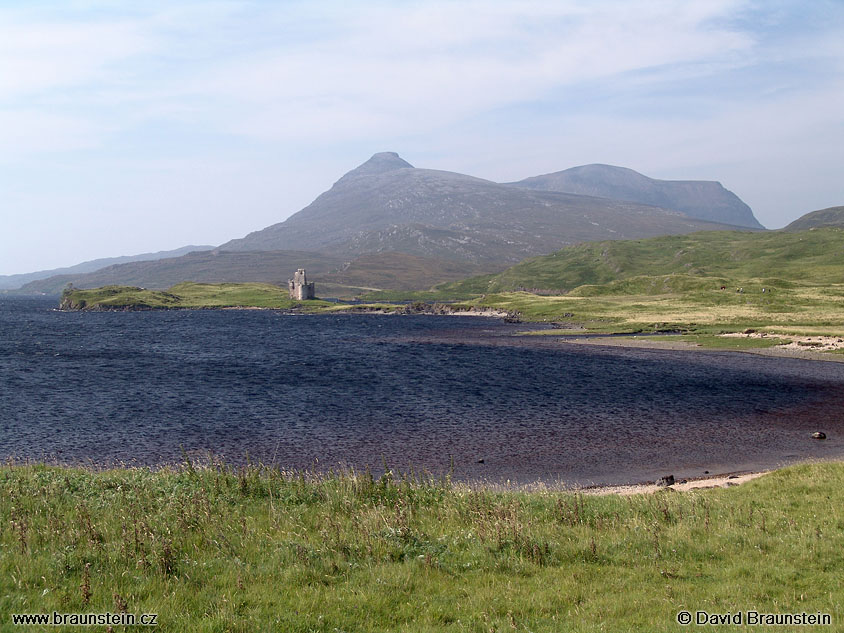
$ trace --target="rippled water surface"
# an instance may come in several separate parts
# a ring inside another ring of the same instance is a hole
[[[181,460],[181,446],[191,455],[211,453],[235,461],[248,458],[292,467],[381,466],[382,459],[392,466],[444,472],[453,460],[455,477],[527,482],[539,479],[579,484],[642,481],[670,472],[680,476],[771,466],[800,458],[844,455],[842,411],[843,364],[726,353],[698,353],[573,346],[545,337],[514,336],[527,328],[486,318],[376,315],[290,316],[271,311],[241,310],[106,313],[65,313],[53,311],[54,301],[0,300],[0,456],[73,462],[160,464]],[[807,437],[813,430],[824,429],[831,438],[823,443]]]

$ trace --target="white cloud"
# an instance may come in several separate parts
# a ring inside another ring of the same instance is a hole
[[[281,41],[278,49],[239,58],[201,73],[189,89],[230,104],[230,119],[219,122],[235,132],[279,140],[321,137],[354,141],[374,134],[395,135],[431,131],[481,112],[538,99],[554,89],[586,80],[608,79],[626,72],[670,66],[675,70],[682,65],[731,61],[753,46],[748,36],[710,26],[710,20],[723,14],[733,3],[653,3],[644,5],[616,2],[599,4],[596,11],[577,3],[485,4],[485,11],[476,3],[377,6],[354,14],[331,15],[344,25],[337,37],[287,50]],[[701,65],[686,72],[701,73]]]
[[[722,1],[629,3],[617,2],[455,2],[343,4],[286,4],[276,8],[238,3],[192,4],[174,7],[152,4],[145,14],[100,20],[40,21],[17,10],[0,28],[0,106],[25,100],[60,107],[91,108],[88,117],[101,122],[105,105],[114,125],[130,126],[142,118],[181,113],[210,130],[276,141],[313,139],[358,140],[373,134],[396,135],[434,130],[477,113],[536,99],[558,87],[644,69],[732,60],[751,49],[751,39],[711,22],[734,11],[738,3]],[[260,34],[251,41],[248,34],[255,29]]]

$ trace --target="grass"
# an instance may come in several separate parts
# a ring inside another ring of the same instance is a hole
[[[693,334],[677,336],[657,336],[651,337],[647,340],[679,342],[695,345],[707,349],[730,349],[734,350],[757,349],[764,349],[786,344],[791,341],[786,338],[775,337],[757,338],[726,338],[710,334]]]
[[[733,289],[720,290],[720,285],[710,284],[708,288],[653,294],[607,294],[593,287],[578,290],[566,295],[546,296],[523,292],[497,293],[462,302],[459,306],[492,307],[519,312],[525,321],[566,322],[583,326],[587,332],[630,333],[672,330],[701,334],[714,334],[740,331],[751,328],[782,335],[815,334],[841,335],[844,329],[844,285],[800,286],[778,289],[747,283],[740,294]]]
[[[121,469],[101,472],[36,465],[6,465],[0,468],[0,631],[13,630],[10,613],[130,611],[158,613],[161,630],[196,631],[516,631],[676,631],[678,610],[793,612],[829,612],[836,624],[844,617],[844,464],[831,463],[790,467],[735,488],[624,497],[473,489],[441,479],[344,473],[312,477],[253,466],[239,469],[184,467],[178,470]]]
[[[233,283],[211,284],[191,282],[183,282],[163,291],[123,286],[108,286],[92,289],[73,289],[64,293],[62,297],[62,307],[66,309],[178,309],[199,308],[254,307],[285,309],[297,308],[311,310],[332,305],[327,302],[315,300],[301,302],[290,299],[286,288],[264,283]]]
[[[766,342],[725,340],[713,335],[752,328],[787,337],[805,333],[838,336],[844,334],[844,274],[839,257],[844,248],[844,229],[823,228],[791,233],[709,232],[646,239],[583,243],[545,256],[528,259],[498,274],[478,276],[418,293],[371,294],[386,299],[459,300],[458,307],[489,307],[519,313],[523,320],[570,323],[593,333],[631,333],[675,330],[692,334],[701,346],[726,349],[772,345]]]
[[[441,285],[436,288],[450,296],[461,293],[468,295],[526,290],[547,294],[567,292],[582,286],[611,284],[630,279],[667,277],[692,283],[696,278],[709,278],[729,287],[739,287],[748,280],[757,280],[758,284],[782,289],[793,283],[813,285],[842,284],[844,280],[840,259],[844,244],[844,228],[822,228],[798,232],[747,232],[735,231],[703,232],[638,240],[623,240],[585,243],[563,249],[551,254],[528,259],[498,274],[470,278],[464,281]],[[635,294],[648,290],[640,285]]]

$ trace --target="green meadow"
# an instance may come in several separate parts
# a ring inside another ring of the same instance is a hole
[[[655,633],[681,630],[675,619],[680,610],[830,613],[835,631],[844,617],[844,464],[832,463],[791,466],[736,487],[628,496],[600,496],[548,490],[506,491],[470,487],[450,480],[393,473],[374,478],[366,473],[308,475],[258,467],[195,467],[187,463],[175,470],[124,469],[101,471],[33,465],[0,466],[0,631],[28,630],[11,624],[12,613],[158,613],[159,631],[216,632],[284,631],[289,632],[455,631],[490,632],[637,631]],[[735,626],[714,626],[706,630],[735,631]]]
[[[327,302],[314,300],[300,302],[290,299],[287,288],[264,283],[228,283],[214,284],[190,282],[184,282],[173,286],[166,291],[124,286],[108,286],[92,289],[66,289],[60,302],[64,309],[80,310],[161,309],[186,309],[252,307],[284,309],[296,308],[310,310],[331,305]]]

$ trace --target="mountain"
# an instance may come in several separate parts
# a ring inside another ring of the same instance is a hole
[[[393,152],[380,153],[345,175],[312,203],[285,221],[221,245],[220,250],[247,251],[295,249],[324,252],[350,257],[366,253],[390,251],[484,265],[501,265],[557,249],[564,245],[593,240],[634,238],[724,228],[728,226],[693,218],[678,210],[631,202],[501,184],[454,172],[415,168]]]
[[[670,181],[653,179],[627,168],[598,164],[591,164],[544,175],[529,178],[512,184],[538,191],[554,191],[631,201],[680,211],[691,217],[716,222],[757,229],[764,228],[755,217],[749,206],[719,183],[710,181]]]
[[[689,283],[688,279],[757,280],[764,284],[783,287],[796,283],[841,284],[844,280],[839,256],[844,245],[844,229],[830,228],[790,233],[777,231],[765,232],[723,231],[659,237],[641,240],[626,240],[583,243],[546,255],[528,259],[495,275],[481,276],[437,287],[442,296],[466,296],[503,291],[528,290],[543,294],[567,293],[581,286],[612,284],[623,295],[619,282],[635,283],[661,276],[672,276],[671,283]],[[670,290],[653,287],[646,292],[657,294]]]
[[[787,232],[800,231],[812,228],[833,227],[844,228],[844,206],[837,206],[811,212],[802,216],[785,227],[782,230]]]
[[[76,275],[93,272],[111,266],[119,264],[142,261],[150,261],[181,256],[192,252],[212,250],[215,246],[203,245],[199,246],[191,245],[177,249],[136,255],[97,259],[84,262],[73,266],[22,274],[0,276],[0,290],[12,290],[20,288],[30,282],[59,275]]]
[[[214,250],[151,262],[137,262],[108,267],[88,274],[66,274],[28,283],[20,291],[56,294],[68,283],[84,288],[113,284],[165,288],[182,281],[212,282],[243,281],[282,283],[299,267],[305,267],[313,280],[329,285],[331,296],[343,296],[350,288],[419,289],[481,273],[494,273],[528,257],[551,252],[567,245],[588,241],[633,238],[737,227],[689,217],[682,211],[627,201],[501,184],[454,172],[416,168],[393,152],[379,153],[345,175],[312,203],[285,221],[224,244]]]

